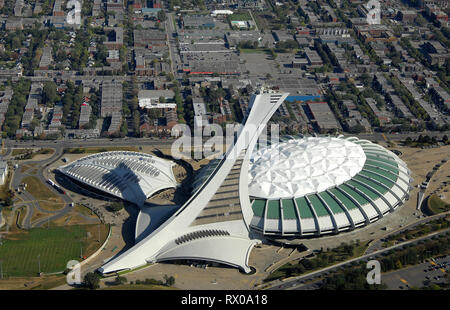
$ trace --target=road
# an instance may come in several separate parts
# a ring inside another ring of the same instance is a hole
[[[40,182],[56,195],[62,198],[65,204],[65,205],[61,210],[55,211],[43,210],[40,206],[38,200],[25,190],[22,190],[18,197],[26,203],[22,204],[27,206],[27,214],[23,224],[24,228],[28,229],[32,227],[39,227],[47,222],[58,218],[70,212],[71,208],[72,199],[67,195],[60,193],[46,182],[47,180],[44,175],[44,170],[50,165],[61,158],[63,155],[63,146],[60,144],[50,146],[56,150],[53,155],[45,160],[37,161],[32,160],[23,162],[27,164],[36,164],[39,168],[36,174],[30,174],[21,172],[19,168],[14,171],[10,186],[13,190],[17,189],[22,182],[23,178],[27,176],[32,175],[38,178]],[[31,223],[31,219],[33,214],[36,210],[42,213],[48,213],[50,217],[36,221],[35,223]]]
[[[450,228],[444,230],[439,232],[435,232],[425,236],[412,240],[401,243],[387,248],[376,251],[372,253],[368,254],[349,260],[315,271],[310,273],[287,280],[282,283],[271,286],[268,290],[281,290],[290,288],[293,289],[299,286],[303,286],[305,281],[325,275],[332,271],[336,271],[338,269],[349,265],[354,262],[358,262],[366,260],[378,258],[383,254],[395,249],[399,249],[404,247],[405,245],[417,243],[421,240],[431,239],[434,236],[445,234],[449,232]]]
[[[99,139],[91,139],[85,140],[79,139],[67,139],[54,141],[44,140],[27,141],[19,140],[5,140],[5,147],[12,148],[33,148],[46,147],[59,149],[81,147],[104,147],[127,146],[134,146],[149,145],[162,148],[171,146],[174,140],[174,139],[141,138],[140,138],[126,138],[122,139]]]
[[[166,27],[167,35],[167,45],[169,48],[169,52],[170,56],[172,73],[176,79],[182,79],[183,75],[178,73],[182,70],[182,65],[180,56],[177,49],[175,38],[177,35],[177,30],[174,25],[174,13],[167,13]]]
[[[171,146],[176,139],[172,137],[167,139],[153,138],[140,138],[128,137],[130,138],[114,139],[108,139],[104,138],[94,139],[67,139],[54,141],[48,140],[34,140],[29,141],[4,139],[4,145],[6,148],[45,147],[58,148],[89,147],[103,146],[103,147],[126,146],[134,146],[149,145],[162,148]],[[408,137],[415,138],[420,134],[434,136],[441,140],[444,135],[450,136],[450,131],[444,132],[432,132],[412,133],[390,134],[384,133],[387,139],[399,141],[404,140]],[[382,133],[376,133],[369,134],[358,134],[352,135],[361,139],[365,139],[373,141],[385,141],[382,134]],[[206,140],[210,137],[206,137],[204,139]]]

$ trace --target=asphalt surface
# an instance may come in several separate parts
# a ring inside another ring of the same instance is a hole
[[[54,141],[44,140],[25,141],[21,140],[4,140],[5,147],[12,148],[37,148],[41,147],[56,148],[57,150],[66,148],[89,147],[103,147],[126,146],[138,146],[149,145],[157,147],[167,147],[172,145],[174,139],[145,138],[135,138],[113,139],[103,139],[63,139]]]
[[[381,281],[387,285],[388,289],[395,290],[407,289],[413,287],[420,288],[427,284],[432,284],[443,283],[445,274],[450,271],[450,255],[448,255],[443,258],[438,258],[433,261],[426,262],[410,267],[387,273],[383,273],[381,276]]]

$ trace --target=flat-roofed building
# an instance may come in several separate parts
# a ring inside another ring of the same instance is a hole
[[[52,54],[52,50],[51,46],[46,46],[43,48],[43,52],[40,60],[39,69],[42,70],[48,70],[53,61]]]
[[[133,31],[134,37],[134,46],[137,47],[143,47],[150,48],[153,46],[165,46],[166,44],[167,36],[166,38],[166,33],[162,31],[153,29],[137,29]]]
[[[365,100],[370,107],[373,112],[376,116],[380,122],[380,125],[383,126],[388,123],[391,122],[391,118],[388,112],[384,109],[378,107],[377,104],[376,100],[372,98],[365,98]]]
[[[171,103],[161,102],[160,98],[164,98],[164,100],[169,100],[174,98],[175,94],[172,90],[141,90],[138,94],[139,103],[139,107],[144,108],[176,108],[176,103]]]
[[[61,120],[63,115],[63,109],[62,105],[55,105],[53,109],[51,122],[50,123],[48,127],[50,128],[48,129],[57,128],[63,125],[62,124]]]
[[[106,6],[107,12],[111,12],[124,13],[124,1],[122,0],[107,0],[106,2]]]
[[[5,119],[5,115],[8,109],[10,101],[11,101],[13,93],[13,91],[11,87],[6,87],[4,91],[0,91],[0,128],[3,124]]]
[[[438,85],[436,85],[431,88],[430,92],[432,96],[433,101],[439,106],[447,107],[448,108],[450,104],[450,96],[448,92]]]
[[[41,94],[43,89],[43,85],[40,83],[32,83],[31,86],[30,92],[28,96],[27,102],[23,116],[22,115],[21,127],[28,128],[29,128],[31,124],[34,117],[34,114],[35,110],[38,110],[38,102],[41,98]]]
[[[113,113],[122,111],[122,84],[119,82],[103,82],[102,87],[101,113],[101,117],[111,116]]]
[[[417,12],[412,10],[401,10],[398,12],[398,16],[400,19],[401,20],[406,23],[414,23],[415,19],[417,16]]]
[[[333,130],[337,130],[341,129],[341,128],[329,106],[327,102],[309,102],[307,104],[313,116],[318,128],[320,132],[325,133]]]
[[[310,66],[314,67],[323,65],[323,62],[321,58],[318,53],[314,50],[308,49],[310,48],[305,48],[306,59],[308,60]]]
[[[14,16],[19,17],[23,16],[23,9],[25,5],[25,4],[24,0],[16,0],[15,3],[13,10]],[[15,0],[11,0],[13,1]]]
[[[5,25],[5,30],[9,31],[22,30],[23,28],[23,20],[20,18],[10,17],[6,20]]]
[[[122,122],[122,113],[120,112],[112,112],[110,116],[111,116],[111,119],[110,124],[107,131],[108,134],[112,134],[117,133],[120,129]]]
[[[104,29],[106,33],[107,37],[107,40],[103,43],[108,49],[112,50],[121,48],[123,44],[123,39],[124,37],[123,32],[123,28],[121,27],[113,27],[107,28],[105,27]]]
[[[93,17],[97,17],[101,14],[102,0],[94,0],[94,2],[92,8],[92,15]]]
[[[184,28],[213,28],[215,27],[215,23],[214,19],[210,16],[206,15],[184,15],[182,18],[182,23]]]
[[[200,127],[204,126],[208,124],[208,120],[206,106],[204,101],[203,98],[195,97],[192,100],[194,112],[194,127]]]
[[[80,110],[79,127],[80,129],[87,125],[89,123],[91,114],[92,112],[92,107],[87,103],[82,103]]]
[[[55,0],[52,12],[53,17],[54,16],[65,16],[65,14],[63,6],[63,0]]]
[[[401,118],[410,119],[415,119],[413,115],[403,102],[397,95],[391,94],[390,95],[391,101],[394,106],[395,107],[397,116]]]

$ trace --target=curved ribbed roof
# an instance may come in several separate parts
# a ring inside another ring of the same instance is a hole
[[[360,140],[354,137],[346,138],[315,137],[311,138],[295,139],[286,145],[310,146],[314,147],[321,144],[326,144],[340,139],[341,143],[335,143],[336,148],[340,146],[345,149],[351,143],[364,152],[360,157],[364,159],[363,164],[355,158],[355,165],[352,175],[342,182],[329,186],[329,182],[308,192],[294,192],[291,196],[275,194],[271,197],[267,195],[259,196],[250,191],[252,200],[253,218],[250,226],[267,234],[298,235],[310,235],[336,232],[362,226],[381,218],[387,213],[403,203],[409,196],[411,177],[405,163],[393,153],[378,145],[366,140]],[[283,174],[282,167],[289,170],[289,166],[278,165],[276,168]],[[337,153],[347,154],[347,150],[333,150]],[[290,179],[291,183],[298,179],[303,183],[304,177]],[[326,155],[317,157],[327,163]],[[258,181],[255,177],[250,183]],[[346,161],[341,158],[336,158],[336,160]],[[313,138],[314,144],[309,143]],[[322,168],[327,165],[319,164]],[[306,152],[302,148],[300,152]],[[327,169],[323,169],[324,174]]]
[[[134,203],[138,205],[142,205],[146,199],[158,191],[168,188],[173,188],[177,185],[175,177],[172,170],[173,162],[166,160],[147,154],[135,152],[123,151],[117,151],[113,152],[105,152],[87,156],[59,168],[60,172],[76,180],[112,195]]]

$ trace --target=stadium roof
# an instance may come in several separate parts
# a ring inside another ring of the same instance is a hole
[[[361,146],[346,140],[332,137],[321,138],[309,137],[302,139],[295,139],[275,144],[268,147],[260,148],[254,155],[249,173],[249,191],[251,196],[265,198],[284,198],[304,196],[311,193],[315,193],[341,184],[349,180],[361,170],[366,159],[365,154]]]
[[[141,206],[148,197],[161,190],[169,188],[175,188],[177,185],[175,177],[172,170],[173,162],[166,160],[147,154],[135,152],[123,151],[117,151],[115,152],[104,152],[84,157],[58,169],[62,173],[80,182],[107,193],[131,202]]]

